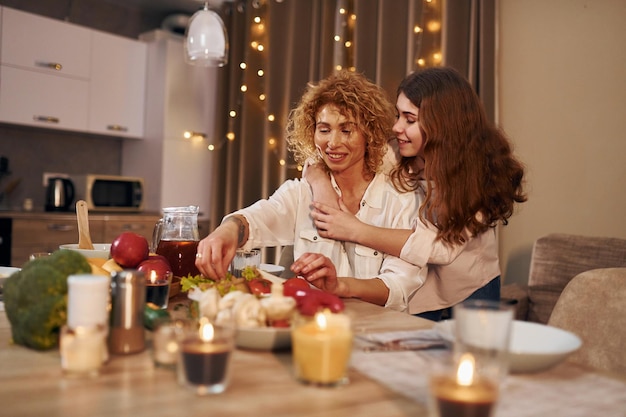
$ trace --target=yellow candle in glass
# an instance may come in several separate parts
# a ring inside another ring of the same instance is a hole
[[[303,382],[321,385],[332,385],[344,382],[351,353],[353,336],[351,330],[349,317],[343,314],[334,314],[327,311],[317,313],[314,318],[295,326],[292,335],[292,348],[296,377]]]

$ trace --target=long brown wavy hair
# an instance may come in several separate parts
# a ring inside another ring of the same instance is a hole
[[[513,213],[515,203],[522,203],[527,199],[523,189],[524,166],[513,154],[510,142],[504,133],[489,121],[479,98],[467,80],[453,68],[435,67],[412,73],[403,80],[397,90],[398,96],[401,92],[419,109],[418,118],[424,143],[424,171],[415,171],[414,167],[421,165],[416,157],[403,157],[398,165],[391,173],[391,179],[400,191],[418,190],[421,178],[426,180],[425,200],[419,211],[421,221],[429,220],[438,227],[438,239],[450,244],[465,242],[465,228],[473,235],[477,235],[500,222],[506,224]]]
[[[388,140],[393,136],[392,128],[395,114],[394,107],[384,90],[367,79],[364,75],[345,70],[341,70],[322,80],[317,83],[310,83],[297,106],[290,112],[287,128],[287,140],[289,148],[293,153],[296,162],[303,164],[308,160],[316,162],[327,169],[316,149],[314,139],[316,124],[316,116],[323,106],[331,104],[336,106],[340,111],[342,115],[354,121],[359,131],[364,135],[366,142],[365,166],[366,174],[372,174],[378,172],[382,164],[383,157],[386,153]]]

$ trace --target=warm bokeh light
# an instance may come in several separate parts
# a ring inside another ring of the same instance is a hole
[[[441,22],[436,20],[432,20],[434,21],[429,21],[426,26],[429,31],[433,32],[437,32],[441,30]]]

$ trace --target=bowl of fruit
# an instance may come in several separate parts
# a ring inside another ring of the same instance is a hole
[[[79,244],[63,244],[59,246],[59,249],[64,250],[72,250],[80,253],[87,258],[109,259],[110,255],[111,243],[93,243],[93,249],[87,249],[79,248]]]

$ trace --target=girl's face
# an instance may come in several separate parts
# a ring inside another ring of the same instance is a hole
[[[316,117],[316,124],[314,138],[315,145],[320,155],[331,171],[338,173],[343,172],[350,168],[357,168],[359,173],[362,172],[366,147],[366,142],[364,136],[359,130],[354,122],[342,115],[337,107],[333,105],[325,105],[319,111]]]
[[[418,120],[419,109],[401,92],[397,97],[396,108],[398,116],[393,128],[393,132],[395,133],[397,140],[399,153],[404,157],[423,156],[424,140],[420,128],[420,124]]]

